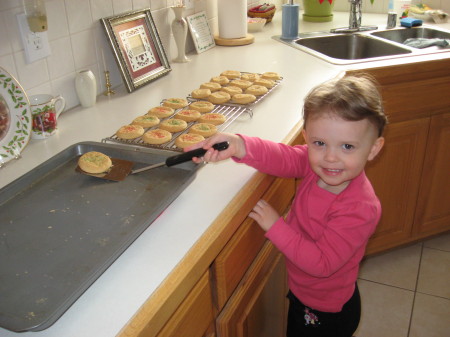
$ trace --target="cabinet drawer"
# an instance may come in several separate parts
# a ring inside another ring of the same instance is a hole
[[[264,232],[253,219],[247,218],[241,225],[228,243],[215,260],[211,267],[214,282],[212,287],[216,290],[218,310],[221,310],[242,278],[246,271],[257,255],[265,241]],[[282,215],[290,204],[295,192],[295,183],[294,179],[285,179],[277,178],[262,198],[274,207]]]
[[[185,336],[199,337],[204,335],[207,330],[213,322],[214,318],[210,283],[209,276],[210,274],[208,270],[201,278],[184,300],[163,328],[158,335],[158,337]]]

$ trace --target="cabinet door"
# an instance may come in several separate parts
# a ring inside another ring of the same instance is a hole
[[[422,178],[422,183],[420,188],[415,221],[415,233],[418,237],[422,237],[438,233],[449,228],[450,224],[450,121],[450,114],[445,114],[432,116]]]
[[[375,233],[370,239],[367,249],[367,254],[374,253],[397,246],[410,240],[418,193],[419,189],[429,125],[429,118],[421,119],[391,124],[386,128],[385,139],[385,145],[378,157],[372,162],[367,165],[366,172],[382,204],[382,216]]]
[[[188,336],[193,337],[210,336],[214,336],[208,331],[212,323],[213,325],[213,309],[211,291],[209,279],[209,272],[206,272],[201,278],[160,332],[157,337]]]
[[[242,278],[248,268],[257,255],[266,240],[263,231],[255,221],[248,217],[236,232],[223,250],[217,257],[211,267],[213,278],[213,286],[217,295],[217,307],[219,311],[221,310]],[[295,183],[293,179],[287,179],[277,178],[262,198],[272,205],[276,210],[282,214],[289,206],[295,192]]]
[[[216,323],[217,333],[217,337],[266,337],[283,336],[285,332],[287,305],[286,294],[287,290],[286,281],[286,274],[284,260],[281,254],[270,242],[266,242],[259,254],[217,319]]]

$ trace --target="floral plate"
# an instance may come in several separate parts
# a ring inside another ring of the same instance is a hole
[[[13,159],[20,157],[20,153],[25,147],[30,139],[32,123],[31,113],[29,101],[23,89],[14,77],[10,75],[7,71],[0,67],[0,167],[7,162]]]

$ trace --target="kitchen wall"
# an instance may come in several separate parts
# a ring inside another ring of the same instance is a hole
[[[121,85],[122,80],[107,39],[99,20],[101,18],[122,13],[127,11],[150,8],[154,20],[169,60],[176,56],[176,46],[171,33],[170,24],[175,17],[169,7],[177,3],[177,0],[45,0],[48,19],[48,36],[52,55],[30,64],[26,63],[23,47],[19,32],[16,15],[24,12],[22,0],[0,0],[0,66],[13,75],[22,85],[29,95],[43,93],[62,94],[66,99],[68,109],[79,104],[74,87],[74,79],[77,72],[84,69],[91,69],[97,78],[99,94],[105,90],[103,69],[102,52],[105,56],[106,66],[111,73],[111,81],[113,86]],[[206,11],[209,24],[214,33],[218,31],[217,12],[217,0],[193,0],[194,8],[187,11],[186,16],[202,11]],[[386,13],[388,5],[388,0],[375,0],[373,5],[367,0],[363,0],[363,12]],[[425,0],[432,8],[440,8],[450,12],[450,0]],[[348,0],[334,0],[336,11],[348,11],[349,5]],[[247,0],[249,8],[265,1]],[[188,52],[195,49],[188,34]],[[270,1],[279,7],[285,0]]]
[[[115,61],[109,44],[99,19],[129,11],[150,8],[154,20],[169,60],[176,56],[177,52],[170,26],[174,16],[170,6],[177,4],[176,0],[45,0],[48,22],[48,36],[51,52],[50,56],[30,64],[26,63],[24,51],[19,31],[16,15],[24,12],[22,0],[0,0],[0,67],[4,68],[18,80],[29,95],[42,93],[61,94],[66,98],[66,109],[76,106],[79,102],[75,92],[74,81],[76,72],[85,69],[92,69],[97,79],[99,93],[105,91],[102,54],[103,50],[107,67],[111,74],[111,82],[113,87],[122,83],[120,73]],[[186,11],[186,16],[202,11],[206,11],[210,27],[217,32],[217,0],[193,0],[194,8]],[[247,0],[249,8],[261,2],[257,0]],[[187,50],[195,50],[188,34]]]

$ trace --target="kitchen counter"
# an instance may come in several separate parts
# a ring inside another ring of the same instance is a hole
[[[130,122],[133,118],[146,113],[148,109],[159,104],[162,99],[170,97],[185,97],[202,83],[225,70],[236,70],[260,73],[273,70],[283,76],[283,82],[267,97],[253,108],[253,118],[244,118],[233,123],[226,131],[260,137],[279,142],[290,140],[288,135],[301,127],[303,98],[312,87],[348,69],[356,69],[398,63],[415,62],[426,59],[449,58],[450,53],[435,55],[401,58],[388,61],[361,63],[345,66],[332,65],[274,40],[270,37],[281,34],[281,13],[279,10],[273,22],[267,25],[262,32],[254,33],[255,41],[252,45],[237,47],[224,47],[218,46],[198,55],[189,55],[191,62],[182,64],[172,63],[172,73],[128,95],[123,86],[116,88],[116,95],[110,97],[100,96],[95,106],[91,108],[78,107],[62,114],[58,121],[59,133],[46,140],[31,140],[22,153],[22,158],[9,163],[0,170],[0,188],[6,185],[72,144],[83,141],[98,141],[113,134],[119,127]],[[196,178],[165,211],[64,314],[53,326],[41,332],[23,333],[20,336],[116,336],[127,323],[177,266],[219,215],[255,174],[254,169],[228,161],[215,164],[209,164],[199,170]],[[307,23],[300,20],[300,31],[319,31],[346,26],[349,13],[335,13],[335,21],[327,23]],[[387,15],[363,14],[363,24],[385,26]],[[0,329],[0,336],[18,336],[14,332]],[[450,23],[438,25],[449,30]]]

